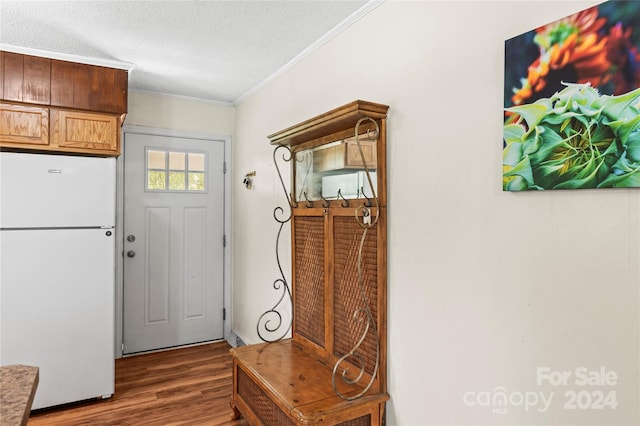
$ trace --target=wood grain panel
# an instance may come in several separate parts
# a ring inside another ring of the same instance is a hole
[[[102,112],[122,114],[127,112],[128,92],[128,74],[126,70],[116,69],[84,64],[53,60],[51,67],[51,104],[56,106]]]
[[[5,52],[4,57],[4,94],[3,99],[6,100],[21,102],[23,99],[24,65],[24,55],[22,55],[10,52]]]
[[[49,105],[50,101],[50,80],[51,76],[50,59],[41,57],[20,54],[9,52],[3,52],[3,77],[2,75],[3,84],[2,99],[12,101]]]
[[[71,62],[58,60],[52,60],[51,65],[51,105],[70,108],[73,108],[74,90],[75,64]]]
[[[84,64],[75,64],[75,71],[74,108],[96,111],[102,111],[109,112],[113,110],[114,100],[115,71],[114,69]]]
[[[91,106],[98,102],[95,100],[97,89],[96,75],[94,67],[84,64],[74,64],[74,87],[78,89],[76,94],[74,91],[73,107],[83,109],[92,109]]]
[[[28,103],[33,103],[45,105],[50,105],[51,59],[33,56],[24,56],[24,68],[23,73],[24,77],[23,86],[23,97],[22,101]]]
[[[19,144],[40,145],[47,145],[49,142],[49,111],[45,108],[31,107],[19,105],[0,104],[0,146],[10,146],[11,143]]]
[[[91,150],[97,152],[113,153],[119,151],[119,134],[118,117],[113,115],[93,113],[87,113],[76,111],[57,110],[51,109],[52,121],[52,143],[61,148],[75,148],[79,150]]]
[[[0,51],[0,99],[9,101],[30,103],[99,112],[118,114],[127,113],[128,91],[128,72],[124,70],[27,55],[4,51]]]

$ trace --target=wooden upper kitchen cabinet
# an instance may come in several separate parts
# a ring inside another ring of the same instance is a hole
[[[117,156],[120,152],[120,127],[127,111],[128,73],[124,70],[8,52],[0,50],[0,149],[50,151],[107,156]]]
[[[77,111],[4,103],[0,103],[0,148],[19,150],[60,152],[106,156],[114,156],[119,154],[120,138],[120,119],[118,115]]]
[[[123,70],[56,60],[51,60],[51,105],[55,106],[109,113],[127,113],[127,90],[128,78],[127,71]]]

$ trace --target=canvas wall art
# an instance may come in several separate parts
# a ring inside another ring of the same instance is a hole
[[[505,67],[503,131],[503,189],[507,191],[568,189],[640,187],[640,2],[611,0],[527,32],[505,41]]]

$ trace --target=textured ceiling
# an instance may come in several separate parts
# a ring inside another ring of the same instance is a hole
[[[291,62],[370,9],[375,2],[359,0],[200,1],[137,1],[131,0],[97,1],[18,1],[0,0],[0,45],[3,49],[29,53],[22,48],[81,57],[90,63],[110,64],[129,69],[129,85],[130,89],[186,96],[224,102],[236,102]]]

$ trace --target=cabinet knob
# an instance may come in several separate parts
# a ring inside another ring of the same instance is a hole
[[[127,252],[127,256],[130,258],[136,257],[135,256],[136,254],[134,250],[130,250]]]

